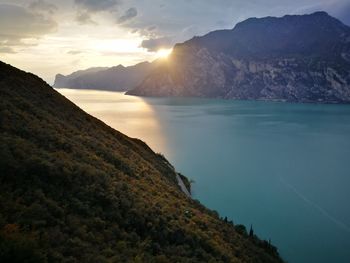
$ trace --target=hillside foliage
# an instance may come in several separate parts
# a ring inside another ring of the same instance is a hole
[[[242,227],[234,227],[233,223],[219,218],[218,214],[207,209],[198,202],[185,196],[177,184],[175,172],[161,156],[155,153],[142,141],[130,138],[113,129],[84,112],[34,75],[26,73],[0,62],[0,262],[135,262],[281,262],[276,249],[265,241],[261,241],[256,237],[249,236]]]

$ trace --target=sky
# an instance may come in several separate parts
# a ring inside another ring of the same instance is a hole
[[[325,11],[339,19],[346,24],[350,25],[350,0],[204,0],[178,0],[174,1],[166,0],[0,0],[0,60],[22,69],[38,75],[52,85],[56,73],[68,74],[75,71],[92,67],[124,65],[132,65],[144,61],[151,61],[168,53],[174,44],[217,29],[232,29],[236,23],[251,17],[280,16],[287,14],[305,14],[317,11]]]

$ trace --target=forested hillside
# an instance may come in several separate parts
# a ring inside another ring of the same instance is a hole
[[[177,184],[175,172],[167,161],[160,155],[155,153],[142,141],[130,138],[113,129],[84,112],[37,77],[0,62],[0,262],[220,262],[282,262],[275,248],[265,241],[261,241],[253,235],[248,235],[243,226],[235,226],[232,222],[220,219],[216,212],[210,211],[196,201],[185,196]]]

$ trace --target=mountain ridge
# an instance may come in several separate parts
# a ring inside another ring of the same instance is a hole
[[[219,30],[211,32],[201,37],[195,37],[181,44],[176,44],[172,53],[168,59],[160,65],[134,89],[128,92],[129,95],[150,96],[180,96],[258,100],[273,100],[297,102],[350,103],[350,28],[324,12],[317,12],[309,15],[287,15],[283,17],[250,18],[237,24],[232,30]]]
[[[82,70],[74,72],[72,74],[65,76],[61,74],[57,74],[53,86],[56,88],[90,89],[114,91],[125,91],[135,87],[149,74],[156,65],[157,62],[142,62],[131,66],[126,67],[121,65],[110,67],[90,68],[86,70]]]

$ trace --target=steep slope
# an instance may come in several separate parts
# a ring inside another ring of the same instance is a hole
[[[103,90],[120,91],[125,91],[133,88],[140,84],[143,79],[151,72],[154,67],[156,63],[143,62],[133,66],[125,67],[121,65],[115,67],[98,69],[99,70],[92,70],[95,68],[85,71],[79,71],[67,76],[64,76],[60,74],[56,75],[54,87],[59,88],[89,89]]]
[[[127,94],[145,96],[192,96],[236,99],[279,100],[297,102],[313,102],[346,103],[350,102],[350,28],[324,12],[317,12],[310,15],[285,16],[281,18],[268,17],[259,19],[252,18],[238,24],[231,30],[214,31],[202,37],[196,37],[182,44],[177,44],[170,58],[160,66],[137,87]]]
[[[84,112],[34,75],[26,73],[0,62],[0,229],[0,262],[270,262],[282,262],[275,248],[265,241],[260,241],[256,236],[248,236],[242,226],[220,219],[216,213],[207,209],[185,195],[177,184],[176,173],[169,163],[160,155],[155,153],[142,141],[130,138],[116,131]]]

